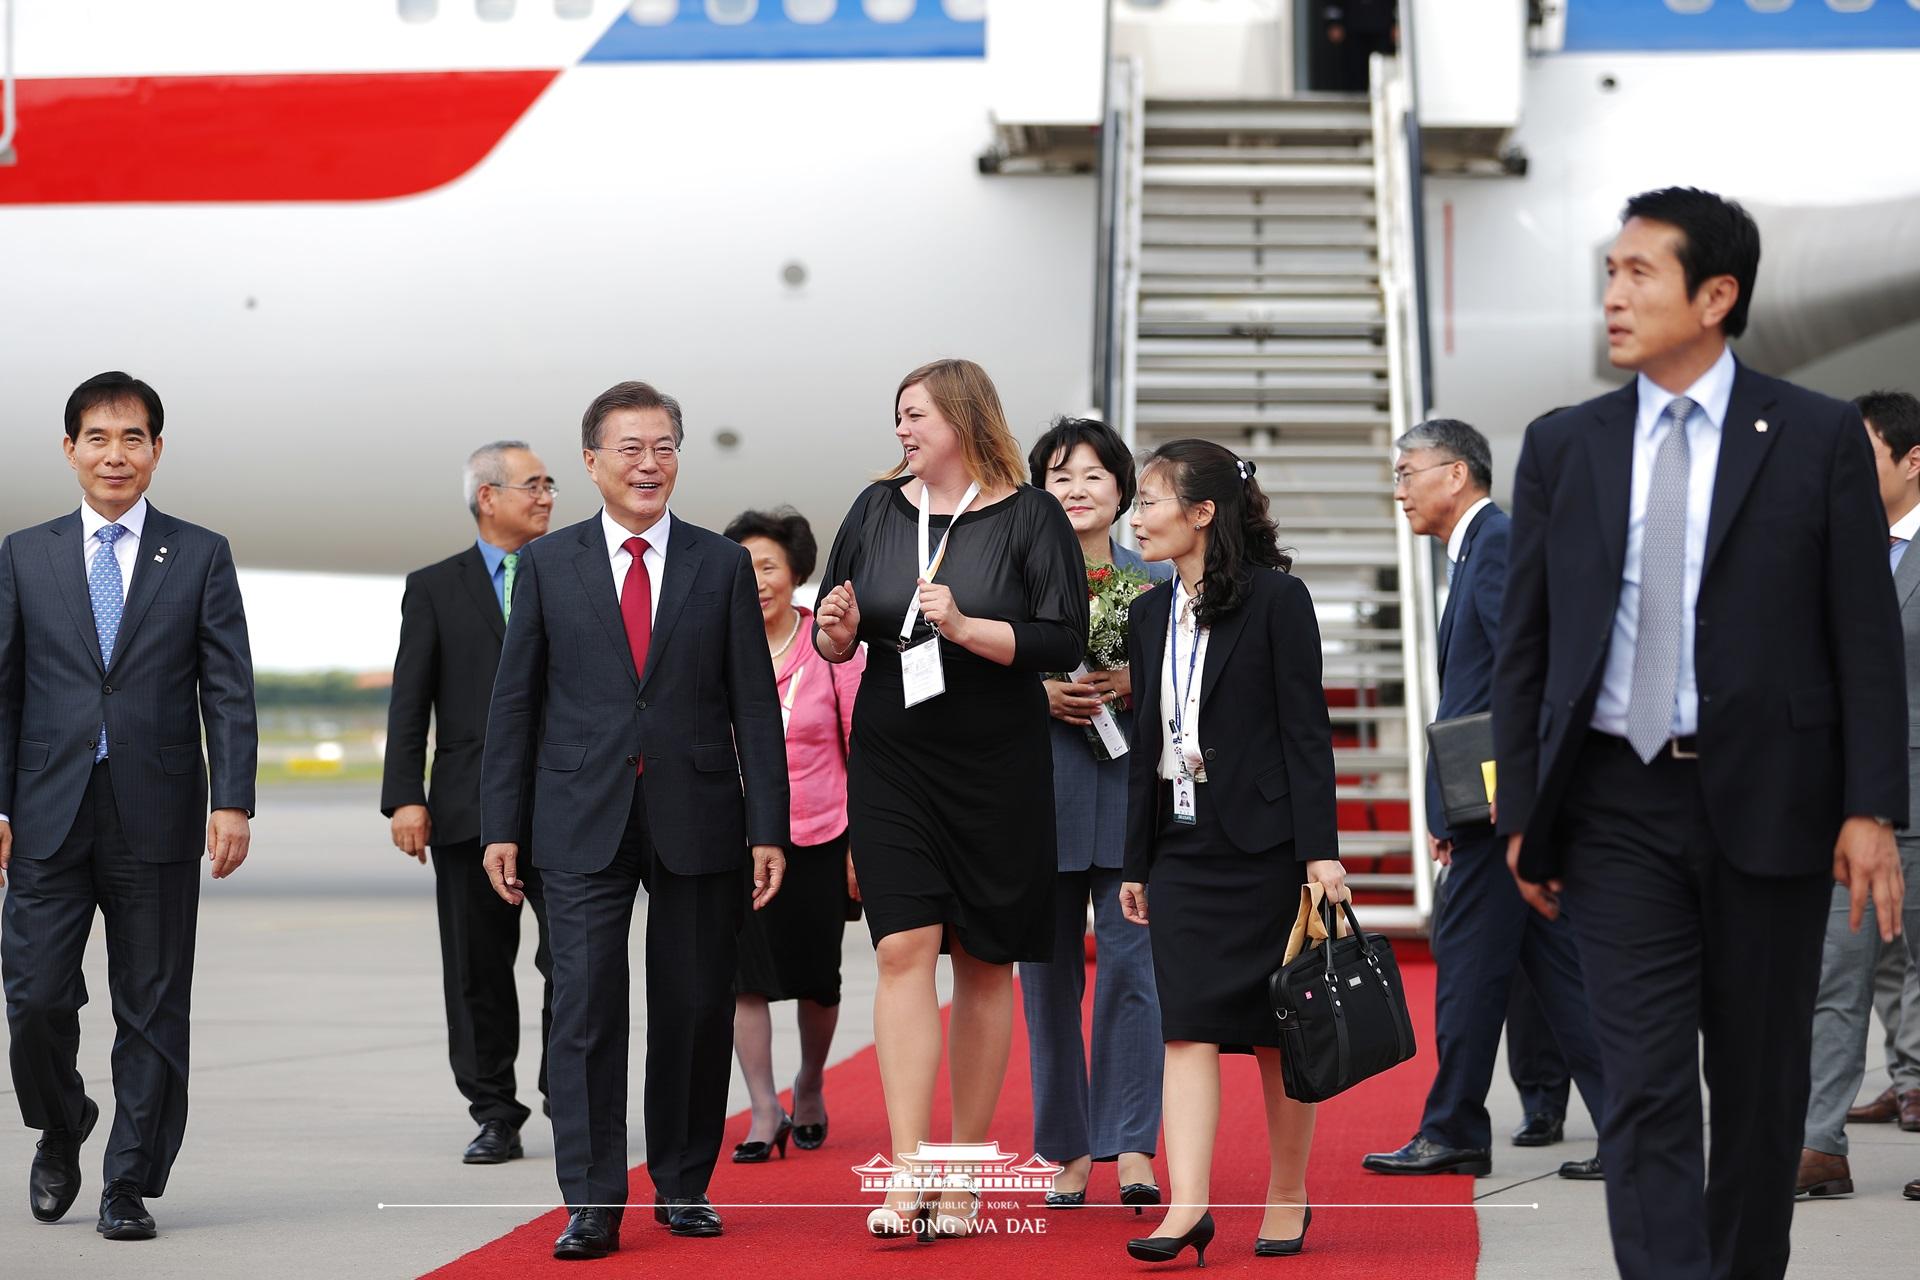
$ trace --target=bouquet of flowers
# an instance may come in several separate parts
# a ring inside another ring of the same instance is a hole
[[[1089,670],[1109,670],[1125,665],[1127,660],[1127,621],[1130,604],[1152,584],[1139,570],[1108,565],[1089,566],[1087,573],[1087,586],[1090,605],[1090,624],[1085,663]]]
[[[1090,609],[1089,635],[1085,658],[1080,668],[1065,678],[1076,681],[1090,670],[1108,670],[1127,665],[1127,613],[1132,601],[1152,585],[1139,570],[1103,564],[1087,568],[1087,586]],[[1125,754],[1126,744],[1109,712],[1102,707],[1084,731],[1095,757],[1103,762]],[[1119,705],[1130,706],[1130,698]]]

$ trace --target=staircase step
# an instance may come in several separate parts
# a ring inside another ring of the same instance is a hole
[[[1323,645],[1337,643],[1367,643],[1398,648],[1401,642],[1401,631],[1396,628],[1383,628],[1367,626],[1349,626],[1323,623],[1321,630]]]
[[[1387,400],[1388,389],[1384,381],[1373,371],[1344,371],[1204,374],[1186,370],[1170,371],[1148,369],[1136,373],[1137,398],[1141,402],[1161,402],[1257,405],[1285,401],[1345,401],[1377,403]]]
[[[1397,567],[1397,540],[1391,533],[1375,537],[1355,536],[1315,539],[1287,538],[1283,529],[1283,544],[1294,553],[1296,565],[1319,567],[1356,567],[1360,568]]]
[[[1370,104],[1364,97],[1299,98],[1280,100],[1221,102],[1201,100],[1153,99],[1146,102],[1144,126],[1148,134],[1169,133],[1225,132],[1238,135],[1359,133],[1371,137],[1372,125]]]
[[[1397,682],[1403,678],[1404,670],[1401,656],[1397,653],[1322,655],[1322,679],[1382,681]]]
[[[1361,857],[1379,857],[1409,853],[1412,842],[1408,832],[1340,831],[1339,836],[1342,856]]]
[[[1210,188],[1184,184],[1165,188],[1144,187],[1141,194],[1141,213],[1147,224],[1142,231],[1151,236],[1162,219],[1200,222],[1236,219],[1260,223],[1262,235],[1286,226],[1330,230],[1373,225],[1376,213],[1372,195],[1355,191],[1340,192],[1308,191],[1280,193],[1246,188]]]
[[[1187,141],[1146,145],[1143,162],[1151,164],[1251,163],[1263,164],[1372,163],[1371,140],[1329,138],[1306,142],[1291,142],[1274,145]]]
[[[1316,465],[1376,466],[1382,469],[1382,479],[1386,479],[1385,469],[1391,460],[1391,453],[1367,447],[1315,444],[1273,446],[1241,451],[1239,455],[1261,466],[1290,467]]]
[[[1173,190],[1189,188],[1230,189],[1249,191],[1303,190],[1373,192],[1377,175],[1371,163],[1270,165],[1250,163],[1220,164],[1159,164],[1148,162],[1139,166],[1143,188],[1151,190]]]
[[[1380,297],[1380,287],[1374,274],[1349,272],[1325,276],[1284,272],[1266,274],[1226,275],[1216,272],[1189,274],[1157,271],[1141,273],[1138,293],[1144,307],[1163,301],[1216,300],[1230,306],[1246,302],[1303,300],[1366,303]]]
[[[1407,768],[1407,753],[1403,750],[1392,750],[1334,747],[1335,775],[1348,776],[1397,771],[1404,773]]]
[[[1147,216],[1142,229],[1142,249],[1149,251],[1169,249],[1192,250],[1357,250],[1372,256],[1377,252],[1378,235],[1370,220],[1359,218],[1329,219],[1319,225],[1302,220],[1265,219],[1268,224],[1256,231],[1220,225],[1222,214]]]
[[[1386,412],[1371,406],[1343,404],[1271,404],[1251,408],[1183,402],[1149,402],[1138,405],[1135,422],[1142,428],[1178,427],[1205,430],[1218,428],[1255,429],[1297,425],[1317,427],[1330,426],[1387,426],[1391,420]]]

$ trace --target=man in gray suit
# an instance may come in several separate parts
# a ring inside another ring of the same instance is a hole
[[[79,1149],[100,1115],[77,1070],[80,1007],[88,999],[81,967],[96,907],[105,915],[111,1000],[117,1031],[112,1057],[116,1111],[106,1153],[98,1231],[111,1240],[149,1239],[157,1232],[142,1197],[162,1195],[186,1125],[191,990],[201,851],[209,853],[215,879],[230,875],[248,855],[257,737],[248,636],[232,555],[221,535],[160,513],[144,497],[162,453],[163,406],[148,384],[113,371],[81,383],[65,407],[66,456],[84,491],[80,511],[12,534],[0,545],[0,884],[11,874],[0,927],[12,1075],[25,1124],[44,1131],[30,1175],[30,1208],[45,1223],[62,1218],[80,1191]]]
[[[1813,1025],[1812,1084],[1796,1192],[1803,1197],[1822,1198],[1852,1194],[1845,1118],[1863,1082],[1874,974],[1882,939],[1869,914],[1856,933],[1849,925],[1849,892],[1837,884],[1825,934],[1822,969]],[[1909,716],[1910,823],[1898,840],[1903,878],[1910,887],[1920,880],[1920,753],[1920,659],[1920,556],[1910,545],[1920,530],[1920,401],[1909,393],[1882,391],[1861,396],[1853,402],[1864,418],[1877,470],[1880,494],[1890,532],[1889,555],[1904,630]],[[1915,1009],[1920,981],[1920,893],[1904,900],[1902,935],[1891,944],[1906,946],[1908,960],[1903,1008]],[[1910,1198],[1920,1198],[1919,1180],[1907,1187]]]

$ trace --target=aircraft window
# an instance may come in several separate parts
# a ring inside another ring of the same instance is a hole
[[[1827,0],[1828,7],[1839,12],[1864,12],[1872,7],[1874,0]]]
[[[513,18],[517,0],[475,0],[476,13],[480,20],[488,22],[504,22]]]
[[[555,13],[558,18],[566,20],[580,20],[591,16],[594,0],[554,0]]]
[[[986,16],[987,0],[942,0],[942,6],[947,18],[956,21],[983,21]]]
[[[631,0],[628,9],[629,16],[634,23],[644,26],[660,26],[672,22],[676,15],[679,7],[678,0]]]
[[[438,0],[397,0],[398,17],[404,22],[421,23],[433,20],[437,16]]]
[[[912,16],[915,0],[863,0],[863,9],[869,20],[882,23],[892,23],[903,22]]]
[[[1791,7],[1793,0],[1747,0],[1749,9],[1759,12],[1782,12]],[[1829,0],[1830,7],[1840,7]]]
[[[1665,0],[1666,7],[1673,12],[1684,14],[1692,14],[1704,12],[1712,6],[1713,0]]]
[[[784,11],[787,18],[794,23],[807,25],[823,23],[831,19],[837,6],[837,0],[784,0]]]
[[[717,25],[738,25],[747,23],[754,17],[757,6],[757,0],[705,0],[706,13],[709,20]]]

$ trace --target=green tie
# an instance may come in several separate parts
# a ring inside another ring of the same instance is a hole
[[[504,577],[503,604],[503,615],[510,619],[513,591],[519,556],[519,552],[510,552],[503,557]]]

